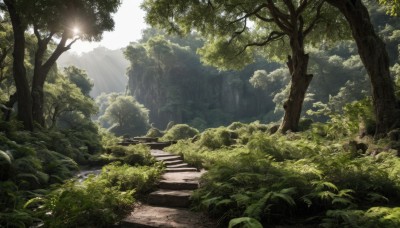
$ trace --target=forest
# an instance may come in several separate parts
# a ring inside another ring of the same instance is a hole
[[[181,157],[187,165],[203,173],[197,188],[190,197],[190,211],[203,214],[218,227],[400,227],[400,3],[393,0],[251,0],[217,0],[197,1],[143,0],[141,4],[149,28],[142,30],[142,37],[120,50],[97,49],[79,56],[69,53],[70,48],[79,40],[100,42],[105,32],[112,32],[115,27],[114,15],[124,1],[0,0],[0,227],[128,227],[124,222],[131,213],[142,210],[137,205],[145,204],[150,194],[158,188],[169,166],[155,156],[151,144],[131,143],[133,138],[154,139],[169,145],[162,151]]]

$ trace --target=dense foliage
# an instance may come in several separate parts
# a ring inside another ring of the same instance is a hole
[[[314,225],[318,224],[324,227],[396,227],[400,225],[398,214],[399,208],[395,206],[400,202],[400,184],[399,180],[400,162],[398,155],[400,146],[397,140],[389,142],[385,140],[376,142],[367,136],[353,140],[359,132],[358,119],[353,118],[363,109],[370,109],[370,102],[349,104],[345,115],[331,115],[332,120],[325,124],[314,123],[301,133],[291,133],[284,135],[267,133],[272,126],[263,125],[256,122],[249,124],[235,123],[228,127],[222,127],[205,131],[197,142],[181,141],[167,149],[171,152],[181,154],[189,164],[208,169],[208,173],[203,176],[201,187],[193,197],[193,207],[206,212],[217,219],[223,227],[232,219],[230,225],[238,223],[257,226],[258,221],[265,226],[276,225]]]
[[[131,134],[129,135],[140,135],[144,134],[147,130],[149,126],[149,119],[148,115],[149,111],[132,96],[118,96],[111,100],[108,107],[104,110],[104,115],[99,118],[106,121],[113,127],[109,130],[117,135]]]
[[[151,155],[149,146],[143,145],[122,146],[117,143],[124,138],[143,135],[177,143],[165,149],[183,156],[186,162],[199,169],[209,170],[201,179],[201,187],[192,197],[192,207],[218,219],[222,227],[314,226],[331,227],[400,227],[400,128],[390,130],[380,139],[371,137],[378,131],[379,119],[374,81],[376,74],[371,69],[359,43],[347,40],[346,27],[333,28],[351,18],[348,10],[359,9],[355,11],[373,22],[372,35],[376,29],[380,36],[368,36],[379,45],[386,43],[388,52],[377,52],[385,61],[378,69],[390,68],[395,95],[400,100],[399,20],[384,13],[397,14],[399,1],[378,0],[385,8],[371,2],[353,1],[299,1],[295,6],[293,1],[230,1],[207,1],[145,1],[144,7],[149,11],[148,20],[157,20],[168,15],[157,15],[153,12],[168,12],[171,8],[150,8],[167,4],[199,7],[195,8],[177,7],[178,12],[189,18],[175,18],[180,27],[188,36],[184,38],[153,28],[143,31],[142,39],[119,51],[109,53],[101,47],[88,56],[102,58],[109,62],[102,67],[127,64],[113,64],[110,56],[125,57],[129,63],[126,93],[102,93],[94,99],[90,96],[97,82],[90,79],[94,76],[74,66],[58,69],[54,63],[78,38],[65,23],[78,22],[65,13],[69,11],[87,20],[79,22],[81,30],[80,39],[99,40],[104,31],[112,29],[114,25],[111,15],[122,1],[40,1],[0,0],[0,214],[0,227],[112,227],[134,209],[133,204],[154,189],[164,169]],[[284,65],[283,60],[293,42],[293,34],[275,20],[272,25],[269,17],[287,24],[289,18],[273,15],[286,7],[291,16],[291,26],[300,28],[300,60],[305,61],[303,73],[313,72],[314,76],[309,86],[299,87],[293,80],[292,57],[288,58],[289,64]],[[279,120],[288,109],[288,95],[298,88],[304,96],[303,111],[296,132],[279,133]],[[268,40],[266,47],[257,42],[246,47],[251,38]],[[125,69],[114,71],[107,69],[108,76],[121,77]],[[119,77],[118,82],[108,84],[120,92],[124,87]],[[355,39],[359,27],[348,21]],[[250,52],[236,53],[251,46],[257,47]],[[351,7],[341,8],[343,2],[351,3]],[[333,48],[327,36],[338,43]],[[222,6],[214,11],[204,11],[216,6]],[[165,26],[169,20],[158,22]],[[210,16],[219,10],[224,13]],[[198,33],[189,30],[195,27]],[[393,98],[390,103],[399,102]]]
[[[1,129],[6,131],[0,135],[0,188],[0,226],[11,227],[24,227],[42,223],[49,227],[67,227],[88,226],[105,227],[117,222],[132,210],[133,203],[136,198],[152,189],[163,169],[150,155],[149,148],[142,145],[126,147],[115,146],[116,140],[108,133],[102,133],[100,145],[109,145],[103,149],[91,150],[88,144],[92,139],[83,131],[66,132],[55,130],[31,133],[23,131],[17,131],[5,122],[1,122]],[[99,166],[104,165],[101,173],[98,177],[93,176],[82,182],[72,178],[79,170],[79,165],[89,165]],[[102,150],[103,154],[97,154]]]
[[[233,121],[251,122],[258,119],[265,122],[278,121],[283,115],[283,107],[289,93],[290,85],[290,77],[286,65],[265,61],[259,55],[255,59],[255,63],[248,65],[241,71],[218,71],[214,68],[201,65],[200,57],[196,55],[195,51],[207,44],[197,33],[184,38],[171,35],[166,35],[161,32],[150,29],[144,31],[142,40],[138,43],[127,47],[125,54],[131,65],[128,72],[129,82],[128,87],[131,93],[135,97],[150,110],[150,122],[154,123],[155,127],[163,129],[169,121],[189,124],[201,130],[222,125],[227,125]],[[356,44],[351,41],[338,41],[334,47],[328,42],[321,43],[314,48],[307,46],[306,50],[310,54],[309,69],[314,75],[306,95],[302,115],[304,116],[307,110],[312,109],[314,103],[320,102],[334,106],[337,111],[346,103],[361,99],[368,95],[372,95],[366,71],[358,54]],[[386,43],[391,66],[395,67],[398,61],[397,36],[399,27],[398,20],[386,15],[382,9],[372,3],[368,6],[371,11],[371,19]],[[284,53],[284,48],[281,44],[280,49],[279,53]],[[327,120],[314,117],[313,120]],[[161,33],[162,37],[153,37]]]

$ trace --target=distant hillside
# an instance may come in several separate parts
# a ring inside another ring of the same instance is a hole
[[[127,84],[126,70],[129,65],[129,63],[124,57],[122,49],[116,50],[110,50],[103,47],[99,47],[88,53],[83,53],[80,55],[73,53],[64,53],[57,62],[59,68],[63,68],[72,65],[77,67],[86,71],[90,78],[94,79],[94,87],[91,94],[94,98],[103,92],[124,92]]]

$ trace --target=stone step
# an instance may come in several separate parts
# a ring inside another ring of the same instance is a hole
[[[157,155],[152,155],[153,157],[158,158],[162,158],[167,157],[176,156],[178,155],[168,154],[155,154]]]
[[[173,156],[173,154],[165,152],[161,150],[151,150],[150,152],[152,156],[157,157],[172,156]]]
[[[198,189],[199,185],[200,184],[196,181],[187,181],[181,180],[183,181],[177,181],[163,180],[159,182],[159,186],[161,189],[178,190],[194,190]]]
[[[171,165],[175,165],[184,163],[183,162],[183,160],[177,159],[178,160],[164,161],[163,162],[166,166]]]
[[[187,167],[185,168],[166,168],[166,170],[164,171],[169,172],[195,172],[199,171],[195,168],[191,167]]]
[[[147,205],[138,205],[132,213],[120,222],[120,227],[125,228],[134,228],[138,227],[143,228],[156,227],[158,228],[163,227],[186,228],[210,228],[217,227],[217,223],[209,219],[208,217],[201,213],[198,213],[183,209],[173,208],[160,207]]]
[[[181,157],[180,156],[176,156],[175,155],[171,156],[157,157],[156,156],[156,160],[161,161],[168,161],[177,160],[181,160]]]
[[[160,206],[171,207],[184,208],[189,206],[189,200],[192,193],[192,191],[190,190],[176,190],[160,189],[160,190],[150,193],[148,199],[148,203],[151,205]]]
[[[186,163],[179,163],[181,164],[168,165],[165,167],[170,168],[186,168],[190,166]]]

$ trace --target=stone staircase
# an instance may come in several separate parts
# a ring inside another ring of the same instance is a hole
[[[205,171],[199,171],[195,168],[191,167],[186,163],[184,163],[180,156],[173,155],[161,150],[151,150],[151,154],[159,161],[163,161],[166,166],[166,173],[162,174],[162,179],[159,183],[159,189],[149,194],[147,201],[137,205],[132,213],[121,222],[121,227],[151,227],[208,228],[217,227],[216,223],[201,213],[192,212],[188,210],[190,202],[190,197],[193,191],[199,187],[199,178]]]

